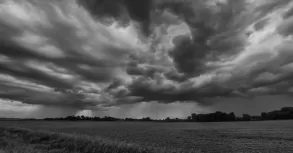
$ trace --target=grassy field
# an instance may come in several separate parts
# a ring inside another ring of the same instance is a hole
[[[190,123],[166,123],[144,122],[88,122],[82,121],[78,122],[46,121],[0,121],[1,142],[0,147],[7,149],[17,148],[33,150],[43,149],[41,152],[94,152],[94,148],[99,152],[188,152],[221,152],[225,153],[230,152],[248,153],[257,152],[273,153],[278,152],[287,153],[293,153],[293,121],[278,121],[246,122]],[[25,130],[6,130],[12,128],[21,128],[30,129],[29,131]],[[78,144],[78,147],[73,150],[69,150],[73,144]],[[53,145],[51,147],[52,142],[59,144],[57,148]],[[23,134],[18,133],[30,133],[30,136]],[[49,132],[41,132],[43,131],[51,131]],[[43,135],[46,135],[44,140]]]
[[[14,129],[12,128],[8,129],[4,128],[0,128],[0,148],[6,152],[21,153],[44,153],[48,152],[53,153],[106,153],[141,153],[162,152],[163,151],[153,149],[141,147],[137,145],[114,141],[98,137],[92,137],[84,135],[77,135],[65,134],[49,132],[40,132],[23,129]]]

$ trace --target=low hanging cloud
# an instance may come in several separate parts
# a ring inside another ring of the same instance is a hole
[[[102,110],[126,104],[131,105],[143,102],[172,103],[194,102],[203,105],[210,105],[209,99],[220,97],[241,97],[245,98],[263,95],[289,95],[293,92],[291,79],[293,75],[292,66],[293,53],[292,46],[293,23],[292,12],[293,4],[290,0],[276,1],[233,0],[183,1],[147,0],[143,2],[132,0],[119,1],[115,0],[85,0],[43,1],[29,0],[25,1],[5,0],[0,3],[0,98],[37,106],[70,108],[74,110]]]

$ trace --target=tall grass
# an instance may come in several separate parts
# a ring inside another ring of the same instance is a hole
[[[0,128],[0,148],[8,153],[70,153],[143,153],[162,152],[162,150],[159,150],[121,142],[113,141],[97,137],[93,137],[82,135],[76,135],[56,133],[52,132],[38,131],[33,131],[25,129],[12,129]]]

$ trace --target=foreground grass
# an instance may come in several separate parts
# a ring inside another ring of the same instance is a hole
[[[42,153],[55,152],[71,152],[75,153],[80,152],[144,152],[160,152],[173,153],[188,152],[195,153],[200,151],[208,153],[293,153],[293,126],[292,121],[276,121],[224,123],[174,123],[130,122],[74,122],[18,121],[0,121],[0,150],[2,145],[5,150],[13,150],[13,152],[30,153],[38,152]],[[32,130],[24,130],[10,129],[13,128],[24,128]],[[117,150],[117,147],[124,148],[124,146],[129,149],[121,150]],[[59,133],[39,132],[43,130]],[[74,147],[77,144],[76,148],[71,148],[70,145]],[[105,144],[102,148],[100,144]],[[96,146],[98,150],[93,150]],[[25,136],[30,134],[33,136]],[[81,149],[77,149],[78,145]],[[106,150],[105,145],[108,147]],[[115,140],[114,142],[109,140]]]
[[[108,140],[101,138],[97,137],[93,137],[82,135],[63,134],[59,133],[40,131],[33,131],[25,129],[14,129],[0,128],[0,150],[4,150],[8,153],[146,153],[161,152],[165,152],[165,151],[152,148],[147,148],[132,144],[125,143]]]

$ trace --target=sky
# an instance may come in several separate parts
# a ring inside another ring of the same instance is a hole
[[[37,118],[76,115],[126,117],[140,118],[144,117],[159,118],[174,117],[183,118],[193,113],[205,113],[217,111],[234,112],[237,116],[246,113],[257,115],[264,111],[270,111],[293,105],[293,37],[293,2],[289,0],[278,1],[274,0],[142,0],[13,0],[1,0],[0,6],[0,117],[18,117],[22,118],[31,117]]]

